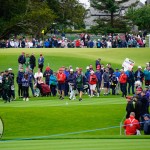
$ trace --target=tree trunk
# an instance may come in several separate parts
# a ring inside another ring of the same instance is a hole
[[[114,25],[114,14],[115,13],[111,12],[111,26],[113,29]]]

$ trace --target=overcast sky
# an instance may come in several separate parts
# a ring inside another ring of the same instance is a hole
[[[89,2],[88,1],[90,0],[79,0],[80,2],[85,4],[87,8],[89,6]],[[143,3],[145,3],[146,0],[139,0]]]

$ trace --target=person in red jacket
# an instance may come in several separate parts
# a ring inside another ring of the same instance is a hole
[[[59,99],[60,98],[62,101],[64,98],[65,84],[66,80],[66,76],[63,71],[63,68],[60,68],[58,74],[57,73],[58,87],[58,91],[60,95]]]
[[[136,113],[132,112],[130,113],[130,117],[124,121],[124,126],[123,126],[125,130],[125,134],[128,135],[136,135],[137,133],[138,131],[139,133],[140,126],[139,121],[135,119],[135,114]]]
[[[81,43],[79,38],[77,41],[76,39],[76,44],[75,42],[76,48],[80,48]]]
[[[127,75],[125,73],[123,69],[120,70],[121,73],[119,78],[121,93],[122,91],[122,97],[126,97],[127,93]]]
[[[96,75],[95,75],[93,70],[90,72],[89,81],[91,93],[91,97],[95,96],[92,94],[97,93],[96,90],[96,85],[98,80],[97,79]]]

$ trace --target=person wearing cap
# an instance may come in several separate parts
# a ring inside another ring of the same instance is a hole
[[[138,120],[135,119],[135,113],[133,112],[131,112],[130,115],[131,116],[124,121],[124,126],[123,127],[125,130],[125,134],[128,135],[136,135],[137,134],[137,130],[141,129],[140,128],[140,125]]]
[[[64,73],[66,76],[65,89],[65,96],[68,96],[69,91],[69,87],[67,79],[70,73],[70,69],[69,71],[68,67],[65,67]]]
[[[144,124],[143,128],[145,136],[146,135],[150,135],[150,114],[144,114],[143,116],[144,120]]]
[[[127,93],[127,76],[124,71],[123,69],[120,70],[121,74],[119,78],[120,86],[120,88],[122,93],[122,97],[126,97]]]
[[[50,70],[52,69],[48,66],[47,66],[43,74],[43,77],[45,77],[45,82],[48,86],[49,84],[49,79],[51,75],[52,73],[53,75],[53,70]]]
[[[68,77],[67,80],[69,87],[70,91],[70,95],[69,99],[72,100],[72,99],[75,100],[76,99],[75,94],[75,83],[76,77],[73,71],[73,69],[70,69],[70,72]]]
[[[33,71],[36,66],[36,56],[35,58],[34,53],[32,53],[30,57],[30,61],[29,64],[30,62],[30,67],[32,70]]]
[[[97,46],[97,48],[102,48],[102,44],[100,40],[101,39],[98,39],[96,44]]]
[[[97,81],[98,81],[96,76],[93,70],[90,72],[89,81],[90,89],[91,93],[90,97],[93,97],[96,92],[97,94],[96,87]]]
[[[145,86],[150,86],[150,66],[147,66],[145,70],[144,71],[145,82]]]
[[[25,53],[23,51],[22,54],[18,57],[19,69],[20,71],[20,68],[23,68],[23,64],[24,65],[26,61],[25,57]]]
[[[64,73],[64,72],[63,68],[60,68],[58,74],[57,73],[58,87],[58,91],[60,96],[59,99],[63,100],[64,98],[65,93],[63,92],[65,92],[65,88],[66,76]]]
[[[98,65],[96,69],[95,76],[96,74],[97,80],[96,86],[97,92],[97,97],[101,96],[100,95],[101,89],[100,91],[102,80],[102,74],[100,70],[101,69],[99,65]]]
[[[38,60],[38,68],[40,68],[41,72],[43,71],[44,63],[44,58],[42,54],[40,54],[40,58]]]
[[[15,87],[14,80],[15,76],[12,70],[12,68],[9,68],[8,70],[8,74],[11,81],[10,95],[10,97],[13,99],[11,100],[15,100]]]
[[[135,81],[139,81],[143,83],[144,75],[144,73],[142,71],[142,67],[140,66],[138,66],[138,70],[136,71],[135,72]]]

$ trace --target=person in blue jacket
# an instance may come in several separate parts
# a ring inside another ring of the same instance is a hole
[[[49,48],[50,47],[50,43],[47,38],[45,42],[44,41],[44,46],[45,48]]]
[[[57,90],[56,90],[58,82],[57,79],[55,71],[54,73],[52,73],[49,79],[49,83],[52,95],[55,96],[56,96]]]

